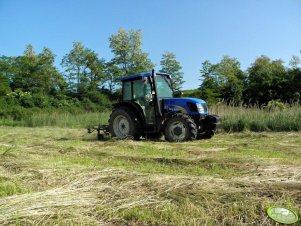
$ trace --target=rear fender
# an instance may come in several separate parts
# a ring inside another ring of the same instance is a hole
[[[142,123],[143,127],[145,126],[145,116],[142,109],[139,104],[138,104],[134,102],[128,101],[124,101],[113,105],[114,109],[117,108],[125,106],[126,107],[130,108],[137,113],[138,117],[139,116]]]

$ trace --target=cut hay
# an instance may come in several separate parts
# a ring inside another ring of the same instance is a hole
[[[77,180],[67,185],[61,187],[39,192],[11,196],[0,199],[0,225],[11,223],[19,219],[36,217],[37,216],[41,217],[45,220],[55,216],[58,212],[65,213],[69,212],[81,218],[90,212],[98,206],[102,206],[111,211],[115,211],[143,206],[163,203],[168,201],[160,200],[158,193],[150,192],[146,185],[151,183],[163,192],[168,192],[182,186],[186,186],[190,184],[179,183],[171,185],[165,178],[163,183],[154,183],[154,181],[145,175],[132,173],[126,171],[113,169],[108,169],[91,173],[79,174]]]

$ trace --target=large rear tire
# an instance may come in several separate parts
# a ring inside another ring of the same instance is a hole
[[[184,114],[176,114],[166,122],[164,130],[165,138],[167,141],[172,142],[177,142],[195,140],[197,136],[197,127],[195,123],[192,118]]]
[[[127,107],[120,107],[115,109],[114,109],[111,115],[110,114],[109,125],[109,132],[111,133],[112,137],[116,137],[119,139],[123,139],[132,136],[135,140],[139,140],[142,134],[142,128],[140,120],[135,111]]]

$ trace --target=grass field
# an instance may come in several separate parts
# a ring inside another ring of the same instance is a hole
[[[1,127],[0,128],[0,225],[213,225],[278,225],[267,217],[265,212],[268,206],[279,205],[289,207],[300,213],[301,209],[301,132],[256,133],[250,132],[226,134],[220,133],[210,140],[203,140],[181,143],[170,143],[163,141],[145,141],[117,140],[97,141],[94,134],[87,134],[84,129],[47,127],[32,128],[22,127]]]
[[[272,131],[301,131],[301,106],[297,104],[290,106],[282,104],[282,108],[275,107],[273,108],[260,108],[256,106],[250,107],[239,106],[239,107],[226,105],[223,103],[219,103],[209,107],[210,114],[216,114],[222,117],[220,129],[226,132],[234,132],[251,131],[255,132]],[[41,127],[46,126],[52,126],[66,128],[84,128],[90,125],[107,124],[111,112],[109,108],[108,111],[100,112],[84,112],[78,113],[47,111],[36,113],[25,119],[17,121],[12,118],[0,118],[0,125],[9,126]]]

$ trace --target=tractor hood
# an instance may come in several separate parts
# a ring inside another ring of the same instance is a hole
[[[191,115],[206,115],[208,114],[208,110],[206,102],[204,100],[195,98],[187,98],[183,97],[185,98],[163,98],[163,103],[165,112],[166,111],[172,111],[185,113]]]

